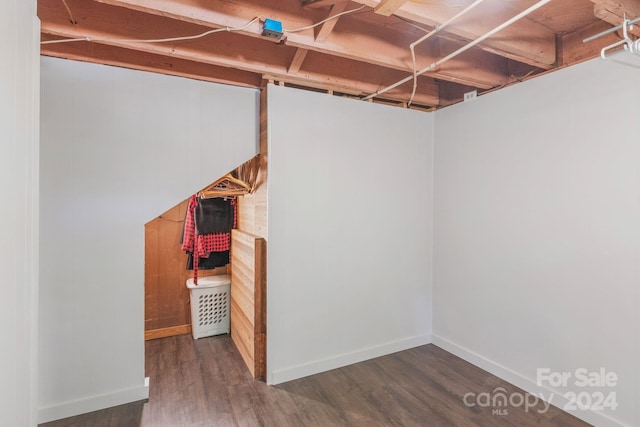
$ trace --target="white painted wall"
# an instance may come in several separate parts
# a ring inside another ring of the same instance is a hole
[[[47,58],[42,58],[41,167],[40,369],[39,418],[42,422],[145,398],[148,392],[144,385],[144,224],[169,208],[256,154],[258,141],[258,91],[111,67]]]
[[[2,132],[0,139],[0,273],[0,335],[2,342],[0,353],[0,426],[36,426],[37,352],[37,284],[38,262],[38,164],[39,24],[36,15],[36,1],[0,0],[0,55],[3,59],[0,69],[0,128]]]
[[[569,389],[536,386],[536,368],[558,371],[605,368],[619,375],[616,412],[576,414],[597,425],[638,425],[640,338],[640,146],[637,120],[640,104],[637,70],[595,61],[527,82],[432,115],[273,86],[269,90],[269,135],[268,382],[277,383],[429,342],[433,309],[433,342],[532,392],[557,393],[552,402],[563,405],[560,395]],[[125,70],[44,58],[43,63],[41,242],[41,422],[143,396],[143,223],[256,152],[257,93],[256,92]],[[7,193],[13,202],[23,188],[15,181]],[[435,250],[432,258],[432,209],[435,202]],[[435,130],[435,200],[432,193],[434,126]],[[2,173],[23,173],[13,161]],[[17,205],[18,216],[30,210],[29,201]],[[29,266],[14,258],[16,275]],[[1,247],[6,251],[23,241],[17,238]],[[1,313],[26,320],[14,310]],[[236,131],[252,140],[245,146]]]
[[[596,425],[640,425],[640,368],[640,179],[640,83],[637,69],[597,60],[481,97],[476,101],[441,110],[436,115],[435,148],[434,343],[530,391],[548,393],[611,391],[617,394],[618,410],[601,413],[576,413]],[[589,389],[575,386],[575,370],[582,367],[595,372],[602,367],[617,374],[619,381],[616,388]],[[536,384],[537,367],[574,374],[566,388],[540,388]],[[557,394],[553,401],[562,407],[565,402]]]
[[[433,115],[275,86],[269,86],[268,100],[269,116],[268,301],[267,362],[268,382],[274,384],[423,344],[430,340],[431,324],[432,157],[433,141]]]

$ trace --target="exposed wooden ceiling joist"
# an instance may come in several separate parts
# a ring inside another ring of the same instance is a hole
[[[569,66],[599,56],[602,48],[612,44],[620,39],[614,33],[609,35],[587,43],[582,42],[586,38],[611,28],[611,25],[602,21],[598,21],[575,32],[562,36],[561,43],[562,43],[561,66]]]
[[[630,19],[640,17],[640,0],[625,0],[624,2],[612,0],[591,0],[594,4],[594,15],[598,18],[614,26],[622,24],[625,18]],[[633,34],[640,37],[640,27],[635,26],[629,30]]]
[[[326,40],[329,35],[333,30],[339,18],[335,18],[337,19],[332,19],[325,22],[318,28],[320,28],[315,38],[316,42],[322,43]],[[327,17],[328,18],[336,16],[345,11],[347,4],[346,2],[340,2],[342,3],[337,3],[331,7],[330,11]]]
[[[162,38],[177,34],[193,34],[194,30],[191,23],[176,21],[168,28],[167,18],[124,9],[126,16],[120,15],[116,16],[102,3],[76,0],[73,4],[77,16],[91,16],[90,25],[85,25],[80,17],[78,25],[68,26],[68,18],[64,9],[56,8],[47,11],[47,19],[40,28],[43,33],[58,37],[75,38],[89,37],[96,43],[184,60],[241,70],[262,75],[269,74],[283,80],[306,80],[311,87],[333,87],[344,92],[363,95],[373,92],[383,85],[393,83],[406,75],[393,69],[379,67],[369,70],[361,63],[341,57],[327,58],[333,64],[329,67],[340,71],[332,74],[310,67],[290,74],[289,68],[296,51],[294,47],[280,46],[273,51],[274,42],[260,38],[248,39],[237,33],[223,32],[204,38],[186,42],[164,43],[146,43],[132,40]],[[437,86],[430,87],[425,83],[421,87],[417,102],[429,105],[438,105]],[[127,19],[137,23],[135,28],[117,25],[117,20]],[[44,45],[44,49],[55,49],[54,45]]]
[[[64,0],[74,15],[74,23],[60,0],[37,0],[43,40],[59,38],[92,38],[91,42],[41,45],[43,54],[121,66],[239,85],[259,87],[264,78],[364,97],[412,75],[413,68],[409,45],[470,4],[474,0],[293,0],[220,0],[209,2],[192,0]],[[525,79],[598,56],[600,49],[620,39],[614,33],[587,44],[582,43],[583,38],[620,24],[625,15],[631,18],[640,14],[640,0],[555,0],[474,47],[419,77],[414,104],[425,106],[442,106],[461,101],[464,92],[476,89],[481,93],[498,89]],[[416,47],[416,70],[425,68],[533,5],[538,0],[485,0],[469,13]],[[257,17],[282,21],[285,35],[280,42],[261,36],[262,24]],[[409,81],[377,98],[405,105],[409,99],[413,84]],[[198,39],[145,44],[143,40],[197,35],[214,29],[223,30]],[[391,16],[374,13],[375,8]]]
[[[608,10],[612,13],[619,16],[621,20],[625,15],[629,19],[640,17],[640,0],[591,0],[595,5],[599,5]],[[621,24],[621,22],[616,22],[611,24],[617,25]]]
[[[260,87],[262,80],[261,74],[247,72],[226,67],[222,67],[176,58],[170,58],[163,55],[158,55],[112,46],[87,42],[79,42],[77,43],[70,43],[47,45],[42,49],[42,54],[66,59],[86,61],[96,63],[153,72],[161,72],[165,74],[225,84],[229,84],[248,87]],[[52,40],[57,38],[45,35],[42,40]]]
[[[409,0],[381,0],[379,4],[374,8],[375,13],[385,16],[389,16],[396,12],[402,5]]]
[[[483,49],[522,62],[541,68],[550,69],[555,63],[555,34],[546,27],[524,18],[515,25],[507,28],[500,32],[500,36],[489,39],[479,45]],[[503,0],[487,0],[470,14],[448,27],[446,31],[469,40],[474,40],[515,15],[521,10],[516,11]],[[451,3],[447,2],[406,2],[394,13],[399,17],[432,27],[444,22],[455,14],[462,5],[460,2]],[[353,0],[353,2],[363,4],[373,8],[377,7],[382,1],[379,0]]]
[[[310,8],[322,8],[327,6],[331,6],[338,3],[346,3],[350,0],[302,0],[303,7],[304,6]]]
[[[400,70],[409,73],[413,73],[408,45],[423,34],[418,33],[413,37],[399,36],[396,31],[379,27],[374,34],[368,34],[364,24],[346,16],[339,19],[348,22],[345,26],[348,30],[339,32],[333,31],[325,40],[319,41],[315,39],[313,30],[288,34],[284,44],[295,47]],[[155,0],[151,3],[140,0],[99,0],[101,2],[161,16],[168,16],[174,19],[195,23],[213,28],[240,27],[257,16],[267,16],[271,10],[266,6],[258,6],[249,1],[237,1],[232,3],[225,1],[218,1],[205,5],[196,1],[178,3],[172,0]],[[439,74],[438,78],[486,88],[503,84],[510,78],[505,70],[496,65],[487,68],[471,63],[464,66],[460,64],[450,67],[451,71]],[[320,21],[326,17],[323,13],[307,14],[303,20],[298,16],[295,7],[290,10],[278,10],[285,28],[300,28]],[[255,25],[239,32],[249,37],[261,38],[259,26]],[[436,61],[435,57],[418,54],[417,63],[427,65]],[[482,70],[483,76],[473,77],[466,70],[470,68]],[[346,3],[338,3],[335,7],[345,7]]]

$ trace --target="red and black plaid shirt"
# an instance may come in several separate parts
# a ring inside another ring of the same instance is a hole
[[[196,195],[192,195],[189,202],[185,219],[182,250],[193,253],[194,261],[194,284],[197,284],[198,270],[198,258],[208,258],[210,252],[220,252],[227,251],[230,249],[231,233],[217,233],[197,235],[195,229],[195,224],[194,211],[198,201]],[[231,201],[234,213],[233,228],[237,227],[237,214],[236,201],[234,197]]]

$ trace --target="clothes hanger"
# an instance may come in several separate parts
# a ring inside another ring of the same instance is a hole
[[[250,185],[234,177],[229,173],[204,189],[198,192],[197,196],[204,199],[208,198],[219,197],[244,195],[250,193],[251,189]]]
[[[260,155],[256,155],[255,157],[241,165],[233,171],[227,174],[197,193],[196,196],[203,199],[208,198],[234,196],[239,196],[252,193],[258,185],[257,179],[260,166]]]

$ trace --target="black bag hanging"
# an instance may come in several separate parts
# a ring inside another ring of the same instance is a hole
[[[233,226],[234,213],[232,204],[230,199],[220,198],[212,198],[208,199],[199,199],[194,214],[196,234],[229,233]]]

